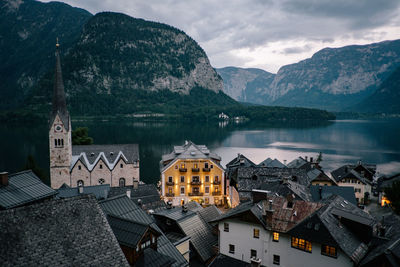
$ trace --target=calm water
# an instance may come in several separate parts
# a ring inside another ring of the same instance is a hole
[[[323,153],[322,166],[328,171],[345,163],[353,163],[359,160],[366,162],[378,164],[378,171],[383,174],[389,174],[400,172],[400,120],[378,121],[344,121],[326,122],[321,124],[299,123],[276,123],[260,125],[253,124],[237,125],[229,124],[222,128],[217,124],[195,123],[145,123],[137,122],[133,123],[101,122],[73,122],[73,128],[80,126],[89,126],[89,133],[94,139],[96,144],[131,143],[138,143],[140,150],[141,178],[144,182],[151,183],[157,182],[159,178],[159,163],[162,154],[171,152],[173,145],[181,145],[186,140],[191,140],[198,144],[204,144],[221,156],[224,165],[241,152],[257,164],[268,157],[288,162],[299,156],[316,157],[319,151]],[[47,124],[33,126],[17,124],[7,125],[0,125],[0,171],[14,172],[19,170],[24,164],[28,155],[33,155],[38,165],[48,173],[48,131]]]

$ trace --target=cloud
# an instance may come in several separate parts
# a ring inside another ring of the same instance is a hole
[[[349,45],[355,43],[360,44],[400,38],[400,1],[396,0],[281,0],[250,0],[246,1],[232,0],[153,0],[149,1],[139,0],[128,1],[124,0],[64,0],[67,4],[84,8],[93,13],[104,11],[112,11],[125,13],[134,17],[165,23],[183,30],[199,43],[207,53],[214,67],[220,67],[239,64],[243,67],[263,66],[266,70],[276,72],[279,67],[288,63],[293,63],[310,56],[318,50],[324,48],[328,43],[330,47]],[[274,56],[273,50],[278,51],[279,57]]]

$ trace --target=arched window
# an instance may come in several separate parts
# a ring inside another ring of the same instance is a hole
[[[119,181],[119,185],[120,187],[124,187],[125,185],[125,178],[120,178]]]
[[[84,184],[83,180],[78,180],[77,182],[77,186],[80,187],[84,186]]]
[[[61,146],[64,146],[64,143],[62,138],[61,141]]]
[[[61,146],[61,142],[60,139],[57,139],[57,142],[58,146]]]
[[[54,144],[57,148],[57,139],[54,139]]]

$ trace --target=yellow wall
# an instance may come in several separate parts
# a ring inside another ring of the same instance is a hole
[[[194,200],[201,198],[204,202],[205,197],[212,197],[212,192],[214,192],[217,186],[221,194],[215,197],[222,198],[223,196],[224,183],[223,176],[223,170],[219,168],[216,164],[209,159],[195,160],[183,160],[179,159],[165,171],[161,174],[165,176],[165,182],[162,186],[165,188],[166,198],[169,191],[171,187],[175,197],[187,197]],[[191,196],[189,197],[189,193],[191,193],[194,186],[199,187],[199,192],[204,194],[202,196]],[[191,185],[193,175],[194,176],[199,176],[201,185]],[[208,172],[202,171],[207,161],[210,171]],[[217,185],[213,184],[214,178],[216,176],[218,176],[218,180],[221,183]],[[169,180],[169,177],[173,177],[172,178],[174,185],[170,186],[166,184]],[[182,166],[183,163],[187,171],[186,172],[182,172],[179,170]],[[185,194],[181,196],[181,190],[182,185],[185,187]],[[193,172],[192,169],[196,167],[195,163],[200,172]],[[185,176],[185,180],[182,184],[180,176]],[[209,194],[205,193],[205,187],[209,187]],[[206,176],[209,176],[209,182],[206,182]],[[210,166],[213,165],[213,168]]]

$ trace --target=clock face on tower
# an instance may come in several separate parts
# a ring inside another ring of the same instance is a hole
[[[61,132],[62,130],[62,126],[60,125],[55,125],[55,132]]]

